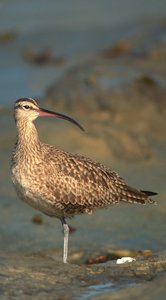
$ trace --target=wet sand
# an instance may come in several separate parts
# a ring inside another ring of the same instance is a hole
[[[144,299],[155,299],[158,294],[156,290],[157,285],[160,296],[164,296],[164,291],[163,286],[166,279],[161,275],[166,269],[166,256],[165,252],[159,254],[154,258],[147,260],[139,260],[131,264],[126,264],[117,266],[114,261],[103,264],[88,266],[73,264],[64,264],[55,257],[56,251],[48,252],[26,253],[20,254],[18,258],[18,253],[13,253],[9,257],[8,253],[0,253],[0,262],[1,270],[0,274],[2,299],[35,299],[65,299],[110,299],[110,297],[114,299],[133,299],[134,296],[138,296]]]

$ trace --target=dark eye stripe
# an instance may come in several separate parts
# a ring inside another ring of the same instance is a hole
[[[22,110],[23,108],[30,109],[31,108],[32,109],[29,105],[25,105],[17,104],[15,107],[15,109],[21,108]]]
[[[15,105],[15,109],[24,109],[24,108],[28,110],[28,109],[33,110],[37,110],[37,109],[32,107],[29,105],[23,105],[18,103],[18,104]]]
[[[16,106],[15,104],[15,109],[21,108],[23,107],[19,104],[17,104]]]

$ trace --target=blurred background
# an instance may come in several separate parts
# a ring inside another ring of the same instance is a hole
[[[164,27],[164,21],[166,9],[166,4],[164,0],[142,0],[138,1],[134,0],[105,0],[101,2],[100,0],[83,1],[77,0],[63,1],[50,0],[46,2],[45,0],[28,1],[24,0],[1,0],[0,5],[0,20],[1,25],[0,34],[0,56],[1,60],[0,69],[0,105],[12,104],[15,99],[23,96],[43,96],[45,89],[61,77],[68,67],[87,55],[95,55],[104,48],[111,47],[117,40],[133,37],[137,34],[144,33],[145,35],[149,27],[153,28],[153,34],[148,41],[144,37],[144,45],[147,49],[150,44],[158,41],[165,37],[160,36],[159,28],[162,22]],[[122,48],[127,48],[127,45],[122,45]]]
[[[69,222],[77,229],[72,236],[70,246],[71,252],[80,249],[108,249],[113,248],[148,249],[155,252],[166,249],[166,241],[165,237],[166,227],[165,219],[166,215],[165,188],[166,176],[165,172],[166,152],[166,84],[166,0],[83,0],[60,0],[38,0],[34,1],[20,0],[0,0],[0,166],[0,243],[2,251],[30,251],[40,249],[56,248],[61,250],[62,244],[62,237],[59,221],[40,215],[38,221],[34,219],[36,212],[18,199],[12,186],[10,178],[10,160],[12,149],[15,139],[15,128],[12,109],[15,100],[21,97],[28,97],[37,98],[43,107],[68,114],[78,120],[86,129],[84,134],[69,124],[59,120],[52,120],[43,119],[36,122],[42,140],[69,151],[82,154],[102,162],[114,169],[132,185],[143,190],[152,190],[158,192],[157,206],[141,206],[121,205],[105,210],[99,211],[90,216],[79,216]]]

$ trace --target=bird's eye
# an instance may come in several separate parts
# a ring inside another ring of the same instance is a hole
[[[30,109],[30,106],[29,105],[25,105],[22,107],[26,110]]]

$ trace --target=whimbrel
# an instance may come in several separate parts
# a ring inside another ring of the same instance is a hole
[[[52,116],[68,120],[76,125],[80,128],[83,129],[75,120],[65,115],[40,108],[37,102],[30,98],[21,98],[16,101],[14,109],[17,132],[17,139],[13,153],[12,160],[12,179],[18,195],[21,199],[36,209],[49,216],[59,218],[63,226],[64,237],[63,258],[63,262],[66,263],[68,254],[68,244],[69,228],[66,222],[66,217],[71,217],[77,214],[89,213],[98,208],[102,208],[124,201],[130,203],[142,203],[140,204],[154,203],[154,201],[148,197],[157,194],[149,191],[140,191],[129,186],[125,182],[118,174],[100,163],[96,162],[84,157],[59,150],[54,146],[46,144],[40,142],[36,128],[33,121],[40,116]]]

